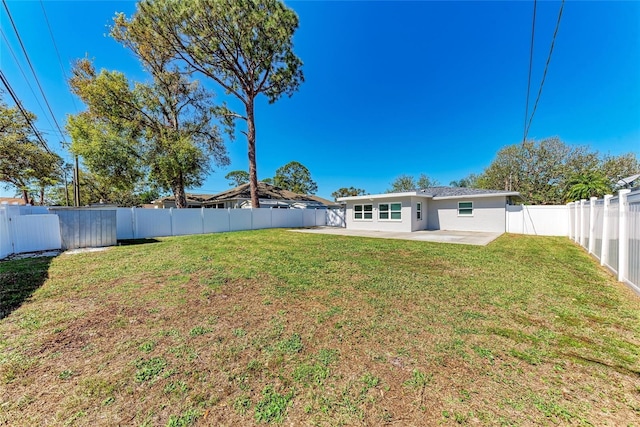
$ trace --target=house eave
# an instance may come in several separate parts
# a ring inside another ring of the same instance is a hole
[[[486,198],[495,197],[507,197],[514,196],[521,197],[520,192],[506,192],[502,193],[485,193],[469,195],[462,195],[433,197],[433,201],[441,200],[464,199]]]
[[[399,198],[406,197],[422,197],[429,198],[432,196],[424,194],[420,194],[415,191],[411,191],[412,192],[391,193],[377,194],[361,196],[356,196],[340,197],[336,200],[339,202],[356,201],[371,201],[379,199]]]

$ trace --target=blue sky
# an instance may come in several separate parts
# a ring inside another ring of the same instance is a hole
[[[272,177],[278,167],[295,159],[307,166],[318,185],[318,195],[326,197],[340,187],[356,186],[370,193],[384,192],[396,175],[425,173],[443,184],[487,168],[501,147],[522,141],[533,2],[333,1],[286,1],[299,14],[300,26],[294,38],[295,51],[303,61],[306,81],[292,98],[283,98],[271,106],[261,97],[256,112],[258,178]],[[568,0],[565,7],[544,89],[528,136],[537,139],[555,136],[570,144],[585,144],[603,153],[618,154],[634,152],[640,157],[640,2],[581,2]],[[84,106],[70,95],[42,12],[44,6],[67,74],[72,60],[89,55],[99,68],[123,70],[130,78],[142,80],[146,77],[132,54],[105,35],[116,11],[130,15],[135,9],[134,1],[7,1],[8,5],[58,122],[64,127],[67,115],[79,112]],[[53,125],[4,10],[0,9],[0,25],[10,44],[0,38],[0,66],[26,108],[39,116],[38,127],[45,133],[50,146],[70,161],[58,142],[62,139]],[[538,4],[530,105],[531,112],[542,76],[561,2],[541,0]],[[212,193],[230,188],[224,177],[230,170],[248,169],[246,142],[242,135],[227,145],[232,164],[211,174],[201,188],[189,190]],[[8,48],[12,47],[37,96],[33,95]],[[0,190],[0,196],[14,193]]]

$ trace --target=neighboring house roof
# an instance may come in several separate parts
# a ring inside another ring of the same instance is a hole
[[[338,201],[351,201],[358,200],[381,199],[395,198],[411,196],[417,196],[429,198],[436,200],[447,199],[476,198],[500,196],[508,196],[521,197],[520,192],[497,190],[456,187],[430,187],[423,189],[418,189],[406,192],[378,194],[363,196],[355,196],[338,198]]]
[[[338,206],[335,202],[313,195],[305,195],[297,193],[263,182],[258,182],[257,191],[259,199],[263,199],[284,200],[298,202],[310,202],[327,206]],[[212,196],[211,200],[220,201],[243,199],[251,200],[250,185],[247,183],[217,194]]]
[[[19,205],[25,205],[24,200],[21,198],[1,197],[0,198],[0,204]]]
[[[257,188],[258,196],[259,200],[272,200],[287,201],[287,204],[295,207],[298,203],[307,205],[316,206],[332,207],[339,206],[339,204],[323,198],[313,195],[306,195],[300,194],[271,185],[260,181]],[[211,195],[207,194],[186,194],[187,201],[188,205],[202,205],[204,206],[218,202],[233,201],[246,201],[251,199],[250,188],[249,184],[247,183],[219,193]],[[163,198],[158,202],[174,202],[175,198],[173,196]],[[270,206],[278,205],[278,203],[264,203]]]
[[[616,187],[621,188],[631,188],[640,185],[640,173],[624,178],[620,179],[616,184]]]

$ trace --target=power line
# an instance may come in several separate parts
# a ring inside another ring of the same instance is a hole
[[[66,82],[70,81],[69,80],[68,76],[64,67],[59,50],[56,43],[51,26],[49,22],[47,14],[45,9],[43,0],[40,0],[40,2],[43,13],[49,32],[54,48],[56,52],[59,63],[64,77]],[[77,113],[78,110],[77,105],[73,96],[71,96],[71,92],[69,92],[70,97]]]
[[[0,72],[0,80],[3,84],[16,105],[22,114],[43,147],[48,153],[52,154],[52,153],[47,144],[42,137],[39,131],[35,127],[28,114],[21,104],[14,91],[10,84],[1,69]]]
[[[14,21],[7,4],[6,0],[2,0],[5,9],[13,28],[26,59],[29,66],[32,72],[45,102],[58,131],[64,141],[65,138],[60,126],[50,105],[42,87],[26,50]]]
[[[523,129],[523,143],[525,142],[527,134],[527,127],[528,111],[530,91],[532,70],[533,56],[534,48],[535,26],[537,2],[538,1],[534,0],[533,6],[532,29],[531,33],[530,54],[527,89],[526,98],[525,113]]]
[[[29,88],[34,98],[41,110],[44,114],[44,116],[48,123],[50,127],[55,126],[51,122],[42,105],[39,100],[39,99],[34,90],[16,55],[10,44],[8,39],[4,31],[0,27],[0,33],[6,44],[17,66]]]
[[[538,103],[540,99],[544,84],[550,62],[554,47],[555,42],[559,28],[560,23],[562,17],[565,0],[562,0],[555,29],[551,43],[549,52],[545,66],[540,86],[533,110],[524,134],[524,140],[528,134],[532,121],[536,111]]]
[[[49,154],[53,154],[39,132],[34,125],[25,109],[24,109],[10,84],[1,69],[0,71],[0,80],[3,84],[14,101],[16,105],[24,117],[26,121],[39,141],[43,147]],[[64,176],[65,187],[66,205],[69,205],[67,185],[66,171],[62,165],[58,165]]]

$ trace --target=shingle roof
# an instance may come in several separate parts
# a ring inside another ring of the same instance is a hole
[[[331,206],[338,205],[334,202],[314,195],[304,195],[289,191],[263,182],[259,182],[257,189],[259,199],[265,199],[282,200],[306,202],[313,202],[322,204],[326,206]],[[250,185],[247,183],[214,195],[206,194],[198,194],[186,193],[187,202],[211,202],[244,199],[250,200]],[[160,200],[171,201],[175,200],[173,196],[169,196]]]
[[[438,186],[423,189],[419,189],[403,192],[378,194],[359,196],[340,197],[338,200],[344,202],[348,201],[363,200],[384,199],[405,197],[416,196],[420,196],[436,200],[440,199],[453,198],[478,197],[479,198],[497,196],[510,196],[523,198],[518,191],[511,191],[483,189],[456,187],[450,187]]]
[[[297,193],[263,182],[258,182],[257,192],[259,199],[266,199],[287,200],[296,201],[317,202],[329,206],[335,205],[336,203],[314,195],[305,195]],[[249,184],[247,183],[218,194],[212,195],[210,200],[215,200],[220,201],[236,199],[250,199],[251,197]]]
[[[516,195],[518,192],[499,190],[483,189],[459,187],[451,187],[439,186],[437,187],[430,187],[423,189],[419,189],[415,190],[418,194],[422,194],[430,196],[434,198],[445,197],[459,197],[490,194],[501,195]]]

